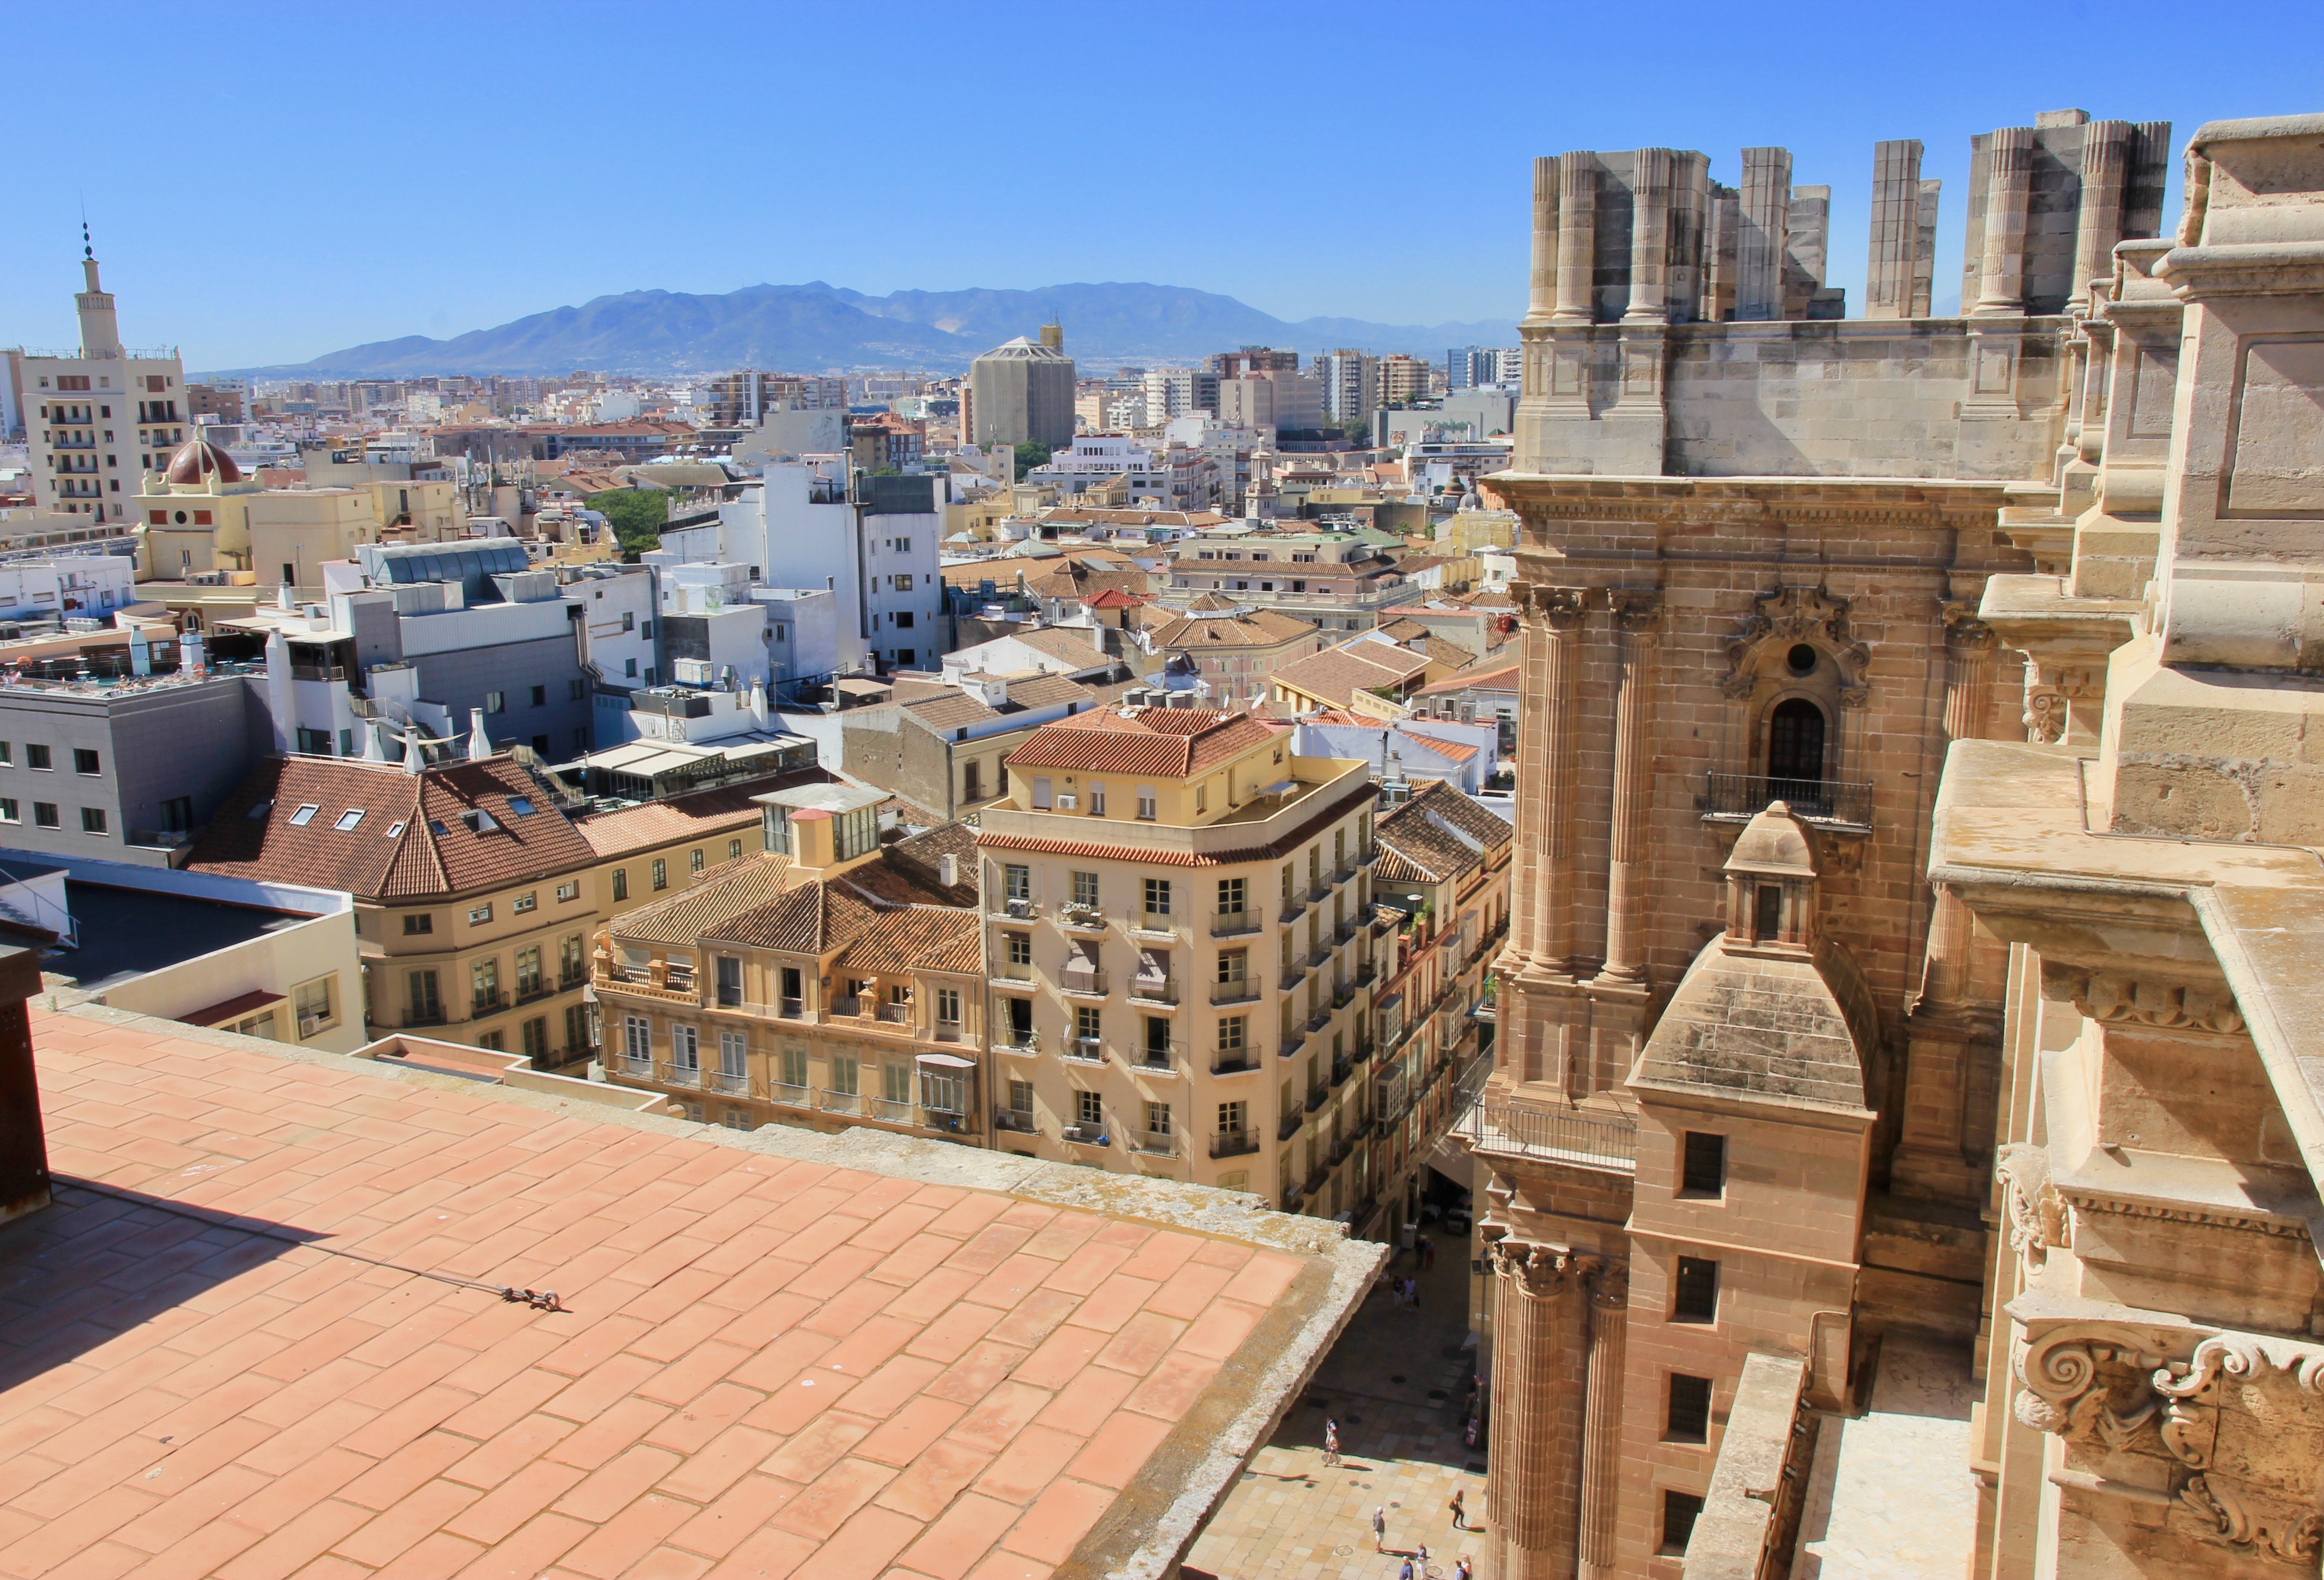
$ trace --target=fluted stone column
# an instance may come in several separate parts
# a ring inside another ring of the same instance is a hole
[[[1520,701],[1515,850],[1527,859],[1538,850],[1545,818],[1541,804],[1547,730],[1543,727],[1547,703],[1545,676],[1548,640],[1539,609],[1536,588],[1522,582],[1512,584],[1511,595],[1520,623]],[[1511,923],[1501,969],[1506,972],[1531,970],[1540,951],[1539,884],[1527,880],[1511,884]],[[1539,1071],[1520,1070],[1520,1079],[1535,1079]]]
[[[1613,606],[1618,668],[1615,715],[1614,783],[1609,877],[1606,957],[1600,978],[1636,982],[1644,977],[1644,912],[1646,903],[1649,813],[1653,777],[1651,758],[1652,668],[1655,628],[1659,613],[1659,594],[1644,592],[1616,592]]]
[[[1576,150],[1559,156],[1559,237],[1554,318],[1559,324],[1588,325],[1593,319],[1595,216],[1598,166],[1594,153]]]
[[[1625,323],[1665,323],[1668,317],[1668,226],[1673,179],[1673,152],[1665,147],[1636,150],[1631,234],[1630,289],[1624,318]]]
[[[2080,187],[2077,222],[2075,268],[2070,307],[2086,306],[2090,281],[2111,273],[2111,253],[2122,232],[2121,210],[2131,134],[2128,122],[2098,120],[2084,125],[2080,176]]]
[[[1555,1248],[1505,1239],[1492,1243],[1488,1254],[1493,1275],[1494,1336],[1487,1511],[1489,1532],[1485,1580],[1569,1580],[1576,1574],[1584,1380],[1579,1364],[1583,1348],[1579,1258]]]
[[[1560,253],[1560,161],[1554,156],[1538,157],[1534,163],[1534,201],[1529,300],[1526,325],[1546,324],[1555,312]]]
[[[1580,752],[1579,721],[1584,595],[1582,589],[1550,587],[1534,591],[1543,648],[1543,707],[1536,727],[1543,739],[1541,837],[1534,845],[1542,859],[1534,877],[1536,896],[1535,967],[1540,971],[1570,974],[1573,946],[1571,899]]]
[[[2034,130],[2029,127],[2000,128],[1991,133],[1987,151],[1987,176],[1980,288],[1973,316],[2011,316],[2024,313],[2024,273]]]
[[[1622,1263],[1608,1263],[1588,1278],[1588,1357],[1586,1364],[1579,1539],[1581,1580],[1615,1580],[1616,1529],[1621,1476],[1621,1403],[1627,1346],[1628,1270]]]

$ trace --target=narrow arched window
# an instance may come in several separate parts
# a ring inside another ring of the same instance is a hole
[[[1796,697],[1781,702],[1770,714],[1766,760],[1768,799],[1787,801],[1805,813],[1826,800],[1824,758],[1826,719],[1821,708],[1807,699]]]

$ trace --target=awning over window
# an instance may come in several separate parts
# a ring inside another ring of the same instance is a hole
[[[916,1056],[918,1063],[948,1069],[971,1070],[976,1069],[976,1061],[971,1059],[944,1052],[920,1052]]]

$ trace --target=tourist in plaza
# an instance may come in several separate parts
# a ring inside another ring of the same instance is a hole
[[[1324,1431],[1324,1462],[1327,1466],[1334,1466],[1341,1464],[1339,1434],[1335,1419],[1327,1419]]]
[[[1385,1505],[1376,1506],[1372,1518],[1372,1526],[1375,1533],[1376,1551],[1385,1551],[1385,1531],[1386,1524]]]
[[[1404,1560],[1400,1567],[1399,1580],[1416,1580],[1416,1571],[1414,1560],[1407,1557]]]
[[[1464,1556],[1457,1563],[1453,1580],[1471,1580],[1472,1570],[1470,1559]]]
[[[1465,1529],[1464,1489],[1456,1487],[1449,1502],[1452,1527],[1456,1529]]]

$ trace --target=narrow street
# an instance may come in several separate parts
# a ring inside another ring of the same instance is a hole
[[[1476,1351],[1465,1347],[1471,1236],[1451,1238],[1437,1230],[1435,1265],[1422,1273],[1419,1309],[1403,1309],[1383,1290],[1373,1291],[1302,1397],[1194,1546],[1185,1572],[1222,1580],[1395,1580],[1404,1557],[1425,1543],[1432,1570],[1449,1578],[1460,1557],[1480,1557],[1476,1534],[1453,1529],[1447,1504],[1456,1487],[1463,1490],[1470,1524],[1480,1523],[1483,1511],[1485,1454],[1465,1445],[1463,1414]],[[1326,1467],[1322,1445],[1326,1419],[1339,1422],[1343,1466]],[[1374,1552],[1371,1512],[1387,1508],[1387,1553]],[[1399,1253],[1389,1267],[1394,1278],[1414,1276],[1415,1256]]]

